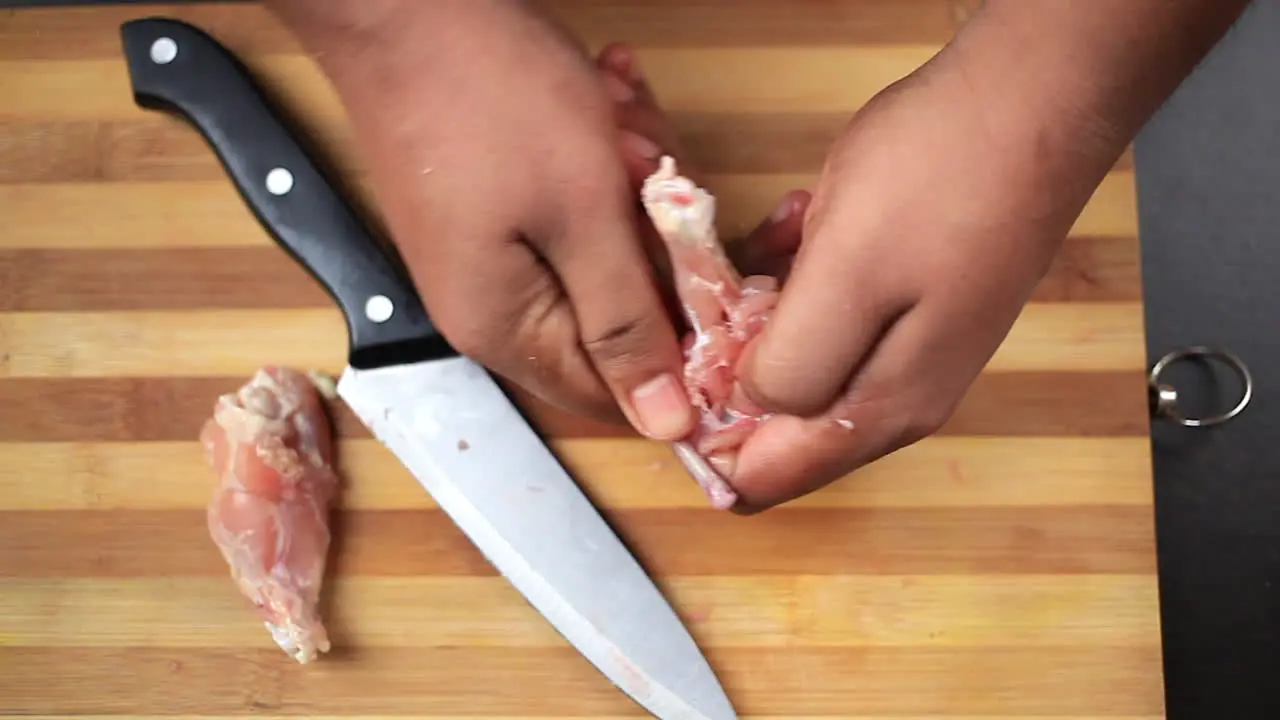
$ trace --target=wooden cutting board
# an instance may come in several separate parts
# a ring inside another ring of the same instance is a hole
[[[339,370],[346,341],[341,318],[316,285],[268,240],[193,129],[134,106],[119,49],[118,24],[155,11],[193,20],[241,54],[310,124],[353,178],[363,174],[335,97],[292,39],[255,3],[0,11],[0,713],[32,715],[634,717],[638,710],[560,639],[485,562],[405,471],[346,414],[339,419],[345,488],[328,606],[336,651],[312,667],[299,667],[278,651],[235,589],[205,530],[203,508],[213,482],[194,439],[215,398],[267,362]],[[1133,175],[1126,162],[1104,182],[1011,335],[943,432],[789,506],[747,519],[710,510],[664,446],[528,404],[541,429],[674,599],[744,717],[1146,719],[1164,716]],[[785,188],[811,185],[828,143],[860,103],[928,58],[964,19],[964,7],[941,0],[644,0],[552,2],[595,48],[611,38],[634,42],[662,101],[672,109],[721,201],[729,235],[753,225]]]

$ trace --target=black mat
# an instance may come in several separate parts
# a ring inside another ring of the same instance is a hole
[[[1168,720],[1277,720],[1280,716],[1280,663],[1276,664],[1280,625],[1280,364],[1280,96],[1280,1],[1257,0],[1240,22],[1144,129],[1135,146],[1149,355],[1153,359],[1173,349],[1200,344],[1218,345],[1240,356],[1254,375],[1256,386],[1251,404],[1236,419],[1215,428],[1187,429],[1163,422],[1153,424],[1153,445],[1168,710]],[[1204,396],[1200,408],[1218,409],[1234,403],[1238,386],[1225,371],[1210,374],[1194,370],[1170,376],[1178,388]],[[1222,378],[1218,394],[1206,392],[1214,376]]]

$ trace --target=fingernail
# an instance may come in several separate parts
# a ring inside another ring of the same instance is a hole
[[[791,215],[794,210],[795,203],[790,197],[786,197],[778,205],[770,216],[770,221],[775,224],[783,222]]]
[[[603,72],[606,92],[615,103],[624,104],[631,102],[635,97],[635,92],[633,88],[615,74],[608,71]]]
[[[691,416],[691,406],[682,386],[673,374],[664,374],[636,388],[632,394],[632,404],[643,433],[654,439],[663,440],[672,440],[683,436],[687,431]]]
[[[612,50],[611,64],[624,74],[626,77],[634,82],[638,82],[643,80],[635,54],[628,47],[617,47]]]
[[[655,160],[659,158],[661,154],[661,149],[652,141],[642,136],[630,131],[623,131],[623,137],[622,141],[627,149],[644,159],[651,160]]]
[[[729,478],[735,474],[736,464],[736,454],[726,452],[714,454],[707,458],[708,461],[712,466],[722,477]]]

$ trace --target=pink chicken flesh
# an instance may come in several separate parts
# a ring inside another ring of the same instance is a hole
[[[333,467],[331,428],[317,384],[304,374],[284,367],[263,367],[238,391],[218,397],[212,417],[203,426],[200,437],[207,459],[217,475],[217,486],[207,509],[208,528],[241,593],[255,605],[276,644],[300,663],[309,663],[331,646],[317,606],[330,542],[328,512],[340,482]]]
[[[646,179],[642,187],[642,201],[648,215],[662,237],[671,258],[676,290],[690,328],[684,340],[684,383],[701,419],[693,435],[675,446],[677,454],[717,508],[731,507],[737,496],[723,476],[732,474],[738,450],[753,431],[769,416],[749,400],[736,382],[735,367],[745,345],[763,328],[779,297],[777,279],[767,276],[740,276],[727,257],[715,231],[715,199],[688,179],[679,175],[673,157],[663,156],[658,171]]]

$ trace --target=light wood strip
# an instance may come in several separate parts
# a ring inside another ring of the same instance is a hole
[[[664,577],[697,575],[982,574],[1154,574],[1154,529],[1149,507],[1085,505],[1050,507],[926,508],[778,508],[751,518],[708,509],[601,510],[649,571]],[[202,510],[132,510],[86,511],[9,511],[0,516],[0,576],[33,578],[96,577],[226,576],[226,566],[210,541]],[[494,575],[492,567],[443,512],[434,510],[348,511],[335,518],[335,533],[342,545],[334,557],[336,576]],[[165,477],[156,482],[209,482]]]
[[[1144,506],[1151,504],[1148,442],[1141,438],[977,438],[931,437],[897,452],[822,490],[791,502],[790,508],[850,508],[1119,505]],[[186,441],[138,443],[0,443],[0,510],[201,509],[208,502],[213,477],[196,440]],[[598,505],[619,509],[670,508],[704,509],[706,500],[665,445],[641,439],[552,439],[551,448]],[[337,506],[351,510],[431,509],[437,505],[390,452],[373,439],[348,439],[338,444],[339,469],[346,481]],[[169,481],[157,482],[157,468],[163,468]]]
[[[100,181],[222,180],[225,172],[198,132],[188,124],[166,116],[148,116],[130,120],[102,121],[0,120],[0,183],[32,183]],[[773,112],[766,114],[717,113],[672,113],[671,121],[683,143],[682,169],[691,165],[709,173],[819,173],[832,144],[849,122],[848,112],[791,114]],[[367,166],[358,152],[344,117],[309,119],[324,139],[326,161],[345,176],[363,175]],[[1132,158],[1128,151],[1117,162],[1114,169],[1133,171]]]
[[[664,583],[664,590],[702,647],[821,647],[914,646],[936,648],[977,647],[1159,646],[1159,623],[1148,610],[1157,600],[1157,581],[1149,576],[841,576],[815,577],[727,577],[675,578]],[[5,645],[30,647],[273,648],[254,611],[227,578],[178,578],[125,580],[67,579],[7,581],[0,602],[0,637]],[[565,640],[502,578],[338,578],[326,587],[327,623],[336,646],[374,653],[385,647],[561,647]]]
[[[0,313],[0,346],[6,358],[0,362],[0,377],[171,377],[250,376],[268,357],[272,363],[337,373],[346,365],[347,328],[337,307],[309,309],[245,310],[126,311],[70,313]],[[1051,371],[1106,371],[1140,369],[1144,363],[1141,304],[1136,303],[1029,303],[986,368],[986,372]]]
[[[624,3],[602,3],[591,0],[546,0],[543,4],[590,46],[617,39],[647,46],[817,45],[943,42],[951,37],[956,20],[947,0],[786,0],[702,0],[697,3],[681,3],[668,0],[630,0]],[[297,44],[269,12],[255,2],[231,2],[216,4],[158,3],[154,5],[50,10],[24,10],[0,25],[0,58],[15,59],[114,57],[118,52],[117,25],[131,18],[156,12],[190,21],[214,34],[239,53],[298,52]]]
[[[245,376],[214,378],[0,378],[0,442],[50,442],[191,440],[209,415],[217,396],[243,385]],[[1145,373],[1141,368],[1122,372],[981,373],[947,423],[938,431],[940,436],[1035,437],[1039,436],[1146,437],[1149,432]],[[594,421],[553,408],[517,388],[510,388],[516,400],[540,431],[554,438],[583,437],[616,438],[637,436],[629,427]],[[336,434],[340,437],[370,437],[366,428],[339,402],[334,408]]]
[[[61,312],[72,311],[332,308],[334,303],[319,284],[279,247],[264,245],[248,247],[75,250],[0,250],[0,312]],[[1142,299],[1137,239],[1077,236],[1068,238],[1045,277],[1036,286],[1030,302],[1138,302]]]
[[[251,214],[228,180],[208,181],[0,185],[0,213],[7,221],[0,229],[0,250],[29,249],[102,249],[272,246],[272,241]],[[713,175],[707,183],[724,209],[721,228],[728,237],[745,235],[771,212],[779,197],[795,188],[812,188],[815,175]],[[1111,173],[1098,188],[1070,232],[1075,235],[1137,238],[1136,199],[1132,173]],[[370,195],[367,185],[360,185],[351,202],[364,208]]]
[[[28,714],[189,714],[196,711],[211,714],[457,714],[462,707],[471,715],[636,715],[635,705],[572,649],[512,648],[391,648],[351,652],[351,657],[303,667],[272,649],[0,648],[0,666],[11,669],[0,676],[0,698],[17,699]],[[706,653],[742,715],[822,715],[847,713],[851,707],[870,715],[1085,715],[1157,715],[1162,707],[1159,650],[1145,647],[990,647],[974,648],[724,648]]]
[[[774,113],[853,112],[883,88],[916,69],[936,53],[941,44],[896,44],[881,46],[694,48],[642,48],[637,51],[639,62],[664,107],[675,112]],[[109,59],[0,60],[0,96],[7,99],[1,115],[11,118],[31,118],[57,120],[141,118],[153,113],[135,105],[124,63],[116,56]],[[317,66],[305,55],[242,53],[241,58],[264,86],[310,128],[319,118],[335,119],[344,115],[339,99]]]

